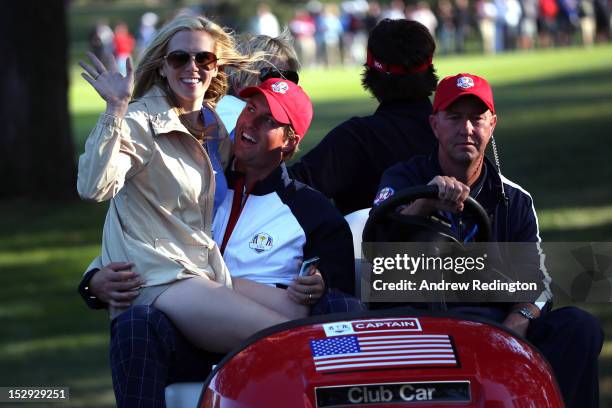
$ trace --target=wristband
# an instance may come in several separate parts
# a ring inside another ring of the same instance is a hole
[[[99,268],[95,268],[86,272],[81,281],[78,287],[78,291],[88,307],[95,309],[105,309],[108,305],[100,300],[91,293],[89,286],[91,279],[95,273],[99,272]]]
[[[529,307],[522,307],[514,311],[527,319],[531,321],[532,320],[536,319],[536,318],[535,314],[531,311]]]

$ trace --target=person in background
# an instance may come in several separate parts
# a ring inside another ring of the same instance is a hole
[[[269,5],[265,3],[260,3],[257,7],[257,15],[254,19],[253,24],[253,33],[256,35],[265,35],[271,37],[277,37],[280,33],[280,28],[277,17],[272,13]]]
[[[468,32],[471,19],[470,5],[468,0],[455,0],[455,6],[453,11],[454,15],[454,19],[455,33],[454,37],[455,41],[455,52],[459,54],[463,53],[465,50],[465,38]]]
[[[559,32],[559,44],[562,46],[568,46],[572,44],[572,39],[576,30],[579,26],[579,21],[578,10],[579,2],[576,0],[558,0],[559,12],[557,15],[557,21]]]
[[[435,41],[426,27],[415,21],[386,19],[380,22],[371,33],[368,40],[368,58],[364,67],[362,85],[380,102],[376,112],[371,116],[351,118],[330,131],[316,146],[288,168],[292,177],[318,190],[332,200],[341,213],[345,215],[357,210],[370,207],[375,196],[380,178],[385,169],[407,157],[428,152],[434,148],[435,140],[427,119],[431,113],[431,103],[429,99],[438,81],[432,61],[435,49]]]
[[[453,6],[451,0],[439,0],[437,6],[437,13],[439,21],[437,32],[438,43],[442,54],[448,54],[454,52],[454,38],[455,30],[453,10]]]
[[[157,32],[156,26],[160,18],[155,13],[151,12],[147,12],[142,15],[139,29],[138,34],[137,47],[141,55],[144,51],[150,44],[154,37]]]
[[[295,10],[295,16],[289,23],[289,28],[296,42],[296,50],[299,56],[299,59],[304,67],[314,67],[316,60],[316,46],[315,37],[316,27],[315,22],[308,12],[304,9],[299,8]]]
[[[89,38],[89,43],[91,51],[105,66],[108,66],[111,58],[113,54],[114,46],[113,42],[114,34],[107,21],[105,20],[99,20],[96,24],[94,28],[90,33]]]
[[[582,43],[585,47],[589,47],[593,45],[595,37],[596,26],[595,23],[595,19],[594,0],[580,0],[578,4],[579,6],[580,29],[581,31]]]
[[[521,8],[523,12],[521,18],[519,26],[519,47],[522,49],[533,49],[535,46],[535,41],[537,34],[537,28],[538,10],[539,0],[520,0]]]
[[[416,8],[408,15],[408,19],[416,21],[422,24],[427,27],[432,36],[435,37],[436,30],[438,26],[438,21],[436,17],[432,11],[428,3],[424,1],[417,2]]]
[[[520,27],[519,26],[522,14],[522,9],[518,0],[505,0],[506,4],[505,11],[505,37],[504,50],[514,50],[517,48],[517,44],[520,31]]]
[[[388,7],[382,11],[382,19],[406,19],[405,11],[406,7],[403,0],[392,0]]]
[[[380,5],[378,1],[373,0],[368,2],[368,9],[364,17],[363,24],[365,30],[368,36],[382,18],[380,13],[382,13]]]
[[[129,32],[127,24],[123,22],[121,22],[116,25],[114,32],[114,51],[119,70],[122,75],[126,75],[126,67],[127,59],[130,57],[135,46],[135,39]]]
[[[339,18],[339,10],[337,4],[329,3],[324,6],[322,12],[319,17],[318,34],[320,37],[325,65],[326,67],[337,66],[341,61],[340,44],[340,40],[343,32],[343,28]]]
[[[607,0],[594,0],[594,9],[596,28],[596,43],[605,43],[610,41],[611,33],[611,20],[610,5]]]
[[[478,0],[476,5],[478,26],[481,36],[483,48],[483,52],[486,54],[495,54],[496,35],[495,22],[497,18],[497,9],[492,0]]]
[[[558,36],[557,15],[559,11],[559,7],[556,0],[539,0],[539,24],[540,28],[539,33],[539,46],[543,48],[548,48],[558,43]]]

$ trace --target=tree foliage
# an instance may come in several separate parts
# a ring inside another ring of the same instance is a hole
[[[0,18],[0,53],[2,60],[0,67],[0,122],[2,126],[0,133],[0,172],[2,179],[1,198],[30,197],[40,199],[63,199],[75,197],[76,172],[67,101],[68,79],[67,65],[68,47],[66,20],[66,2],[59,0],[42,2],[15,2],[5,3]]]

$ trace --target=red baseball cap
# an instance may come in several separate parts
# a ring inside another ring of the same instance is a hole
[[[461,73],[454,76],[449,76],[440,81],[437,87],[434,99],[433,108],[434,113],[443,110],[447,108],[460,97],[467,95],[473,95],[479,98],[488,108],[491,112],[495,113],[494,102],[492,90],[489,84],[484,78],[474,75],[466,73]]]
[[[280,78],[271,78],[256,86],[246,88],[239,92],[241,97],[248,97],[258,92],[264,95],[268,103],[272,115],[277,122],[284,124],[290,124],[293,128],[301,140],[307,132],[313,116],[313,107],[310,99],[301,87],[290,81]]]

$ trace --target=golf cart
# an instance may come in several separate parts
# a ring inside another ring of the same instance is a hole
[[[440,311],[422,311],[406,308],[396,308],[383,310],[315,316],[278,325],[257,333],[228,355],[216,366],[203,384],[173,384],[166,389],[167,407],[336,407],[359,406],[379,407],[396,406],[475,407],[563,407],[562,398],[551,369],[544,357],[525,340],[499,324],[480,318]],[[361,258],[361,230],[364,243],[384,239],[378,225],[398,222],[396,208],[417,198],[434,197],[437,193],[436,188],[426,187],[398,193],[376,208],[368,218],[368,209],[347,216],[356,244],[356,257]],[[475,200],[466,201],[466,211],[472,211],[483,225],[478,239],[487,240],[490,236],[490,223],[485,211]],[[431,230],[436,239],[453,239],[452,234],[432,221]],[[422,231],[431,227],[419,220],[408,219],[408,223],[415,221]]]

